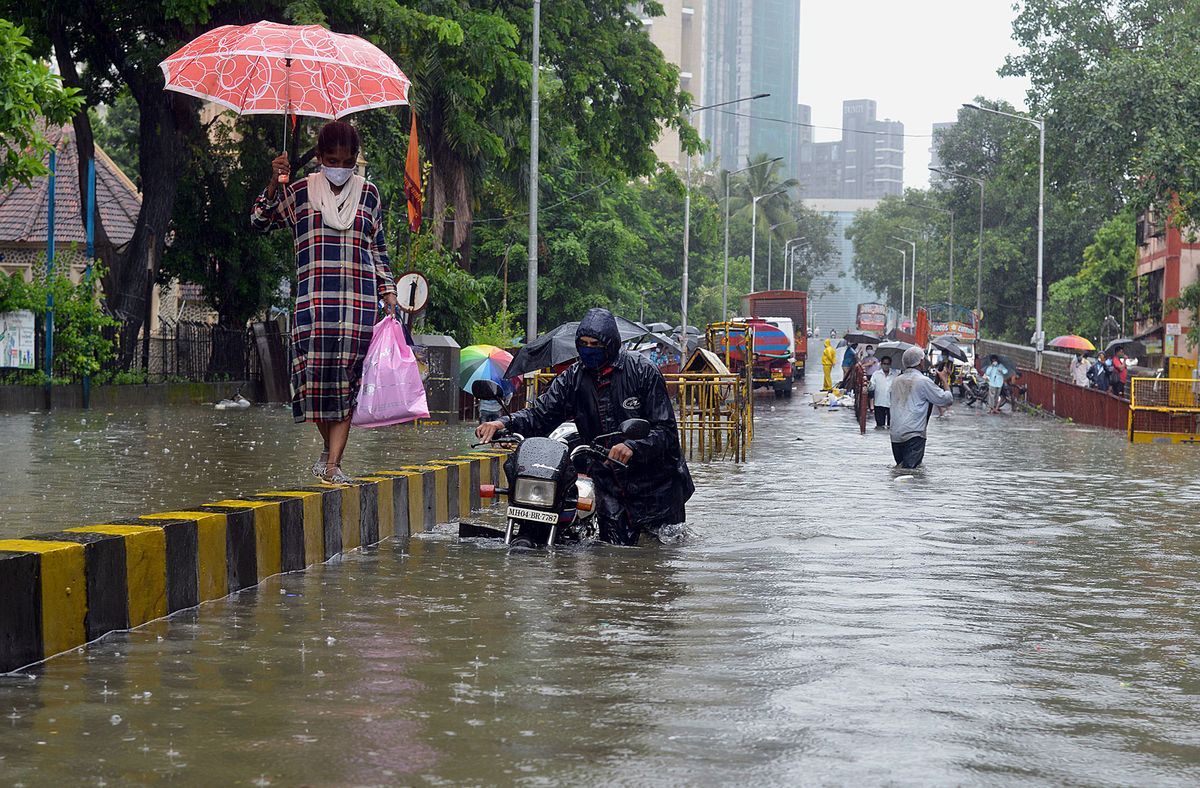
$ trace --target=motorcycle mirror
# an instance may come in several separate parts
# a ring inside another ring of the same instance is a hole
[[[620,431],[624,437],[636,440],[643,439],[649,435],[651,428],[650,423],[643,419],[634,418],[626,420],[620,425]]]
[[[486,379],[478,379],[472,383],[471,389],[471,393],[473,397],[479,400],[494,401],[498,402],[502,401],[501,391],[499,386],[496,382]]]

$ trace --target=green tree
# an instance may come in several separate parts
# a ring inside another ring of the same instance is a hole
[[[124,173],[134,181],[139,179],[139,160],[138,141],[139,115],[137,103],[128,90],[121,90],[109,106],[105,107],[102,115],[94,108],[89,109],[90,120],[94,133],[95,143],[103,149]]]
[[[62,87],[60,80],[44,63],[34,60],[30,53],[32,43],[21,28],[4,19],[0,19],[0,94],[5,98],[0,104],[0,187],[8,188],[13,182],[27,184],[35,177],[46,175],[48,171],[41,160],[52,149],[40,127],[43,118],[49,124],[59,125],[69,121],[83,103],[75,90]]]
[[[1078,334],[1099,342],[1106,315],[1114,314],[1119,319],[1122,299],[1132,308],[1135,292],[1133,280],[1136,268],[1136,252],[1134,218],[1128,211],[1115,216],[1099,228],[1092,243],[1084,249],[1078,272],[1061,279],[1050,286],[1045,318],[1045,325],[1048,337],[1071,333]]]

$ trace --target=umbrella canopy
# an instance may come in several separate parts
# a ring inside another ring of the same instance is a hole
[[[1127,355],[1130,355],[1136,358],[1144,358],[1147,354],[1146,347],[1141,341],[1129,338],[1119,338],[1113,340],[1106,346],[1105,351],[1106,356],[1110,356],[1120,349],[1124,349]]]
[[[387,55],[370,43],[356,36],[334,33],[317,25],[293,26],[263,21],[245,26],[224,25],[202,34],[160,63],[168,89],[218,103],[243,114],[293,114],[335,119],[364,109],[406,104],[410,81]]]
[[[669,323],[661,322],[653,322],[645,325],[649,331],[656,333],[667,333],[671,331],[672,327]]]
[[[917,347],[910,343],[902,341],[892,340],[883,342],[876,347],[875,356],[880,359],[885,357],[890,358],[894,369],[900,369],[903,354],[907,349]]]
[[[490,380],[498,384],[506,395],[512,393],[515,387],[511,379],[505,377],[504,373],[513,360],[513,356],[507,351],[491,345],[471,345],[460,350],[460,367],[459,384],[463,391],[470,392],[473,383],[477,380]]]
[[[1096,349],[1094,344],[1089,340],[1084,337],[1077,335],[1062,335],[1055,338],[1048,342],[1048,346],[1061,349],[1065,349],[1081,351],[1093,351]]]
[[[847,343],[853,345],[877,345],[881,343],[881,338],[873,334],[862,332],[852,332],[844,335],[843,340]]]
[[[513,378],[542,369],[549,368],[573,361],[579,356],[575,344],[575,334],[580,322],[572,321],[561,325],[538,337],[518,350],[511,364],[504,373],[506,377]],[[648,332],[645,326],[616,315],[616,320],[621,341],[624,342],[646,336]]]
[[[965,349],[951,337],[947,336],[941,336],[932,340],[930,344],[934,348],[959,361],[965,362],[969,359]]]

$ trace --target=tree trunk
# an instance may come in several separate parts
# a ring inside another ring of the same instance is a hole
[[[440,250],[443,246],[446,218],[446,189],[441,176],[442,170],[437,161],[434,160],[430,169],[428,186],[431,205],[431,235],[435,249]]]
[[[452,247],[460,254],[459,264],[464,270],[471,271],[471,233],[473,220],[472,196],[467,172],[460,159],[456,161],[451,175],[452,181],[452,196],[454,207],[454,218]]]
[[[157,265],[165,245],[176,198],[179,176],[187,161],[187,134],[197,123],[194,101],[154,85],[139,85],[134,91],[140,110],[139,144],[140,150],[140,174],[143,187],[142,204],[133,238],[106,277],[104,288],[109,308],[123,323],[120,351],[123,366],[130,364],[137,346],[137,335],[145,319],[148,282],[157,276]],[[155,269],[147,270],[152,262]]]
[[[85,107],[72,119],[77,153],[81,220],[86,228],[88,206],[87,202],[88,186],[88,161],[94,158],[94,139],[89,115]],[[64,85],[82,90],[83,86],[78,74],[77,66],[71,54],[71,49],[66,26],[60,17],[50,27],[52,45]],[[104,225],[101,211],[93,209],[94,221],[94,245],[96,254],[110,270],[114,264],[116,252],[107,235]]]

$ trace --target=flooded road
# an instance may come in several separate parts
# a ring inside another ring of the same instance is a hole
[[[206,406],[159,406],[126,411],[60,411],[52,413],[0,413],[0,443],[10,461],[0,478],[0,539],[89,524],[219,500],[287,484],[307,484],[314,481],[308,470],[321,452],[321,441],[312,425],[295,425],[288,407],[277,405],[222,411]],[[469,427],[407,427],[384,430],[354,430],[344,462],[345,469],[355,475],[460,453],[469,433]],[[82,505],[81,492],[86,492],[86,506]]]
[[[165,779],[208,784],[756,784],[980,784],[1053,783],[1193,785],[1200,781],[1198,557],[1195,517],[1200,459],[1189,447],[1129,446],[1122,435],[1018,416],[986,417],[962,408],[931,425],[926,469],[907,476],[893,470],[885,433],[858,434],[848,413],[812,410],[801,397],[775,407],[761,399],[751,463],[694,467],[698,492],[688,508],[693,537],[682,546],[628,549],[594,546],[553,556],[507,555],[493,544],[458,541],[448,529],[349,556],[49,661],[36,676],[0,678],[0,783],[112,785]],[[244,458],[226,467],[230,492],[254,488],[242,473],[277,473]],[[269,439],[298,440],[284,413]]]

